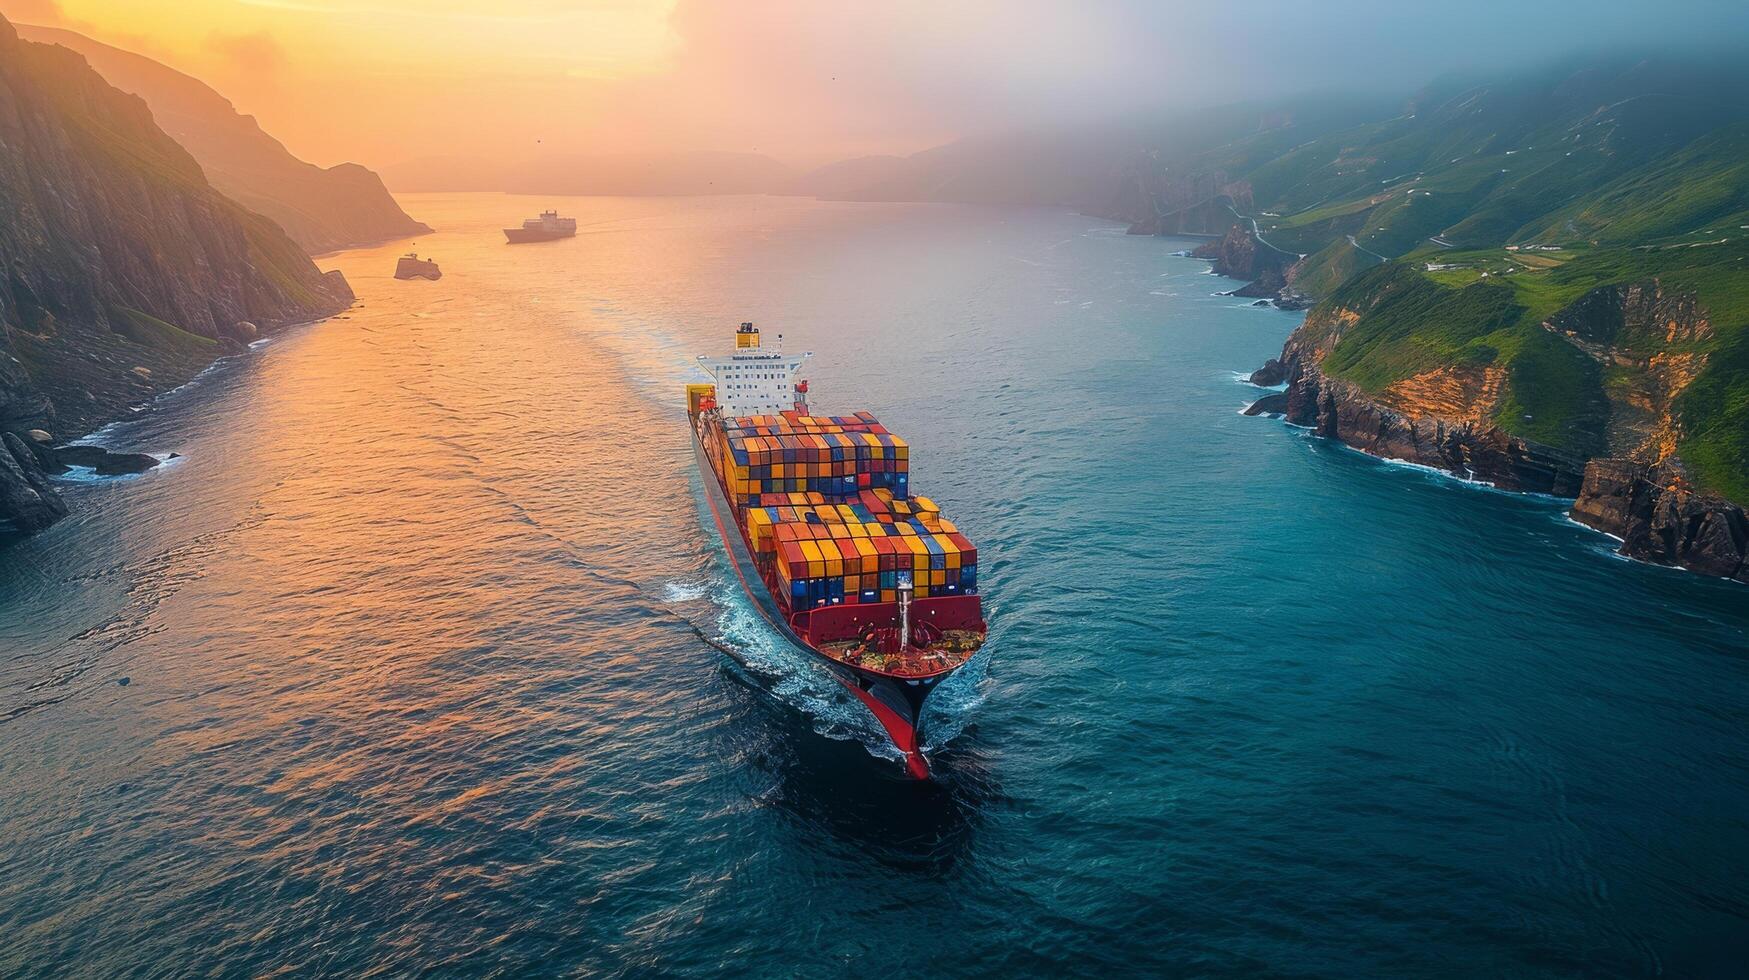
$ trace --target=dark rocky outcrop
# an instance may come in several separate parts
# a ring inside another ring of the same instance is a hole
[[[141,453],[113,452],[101,447],[89,445],[70,445],[55,448],[49,451],[54,461],[63,468],[73,466],[90,467],[100,476],[125,475],[141,473],[158,466],[160,462],[156,457]]]
[[[1290,284],[1290,273],[1300,256],[1273,247],[1258,239],[1245,224],[1232,224],[1222,238],[1204,244],[1191,252],[1191,256],[1211,260],[1215,274],[1248,281],[1247,285],[1235,290],[1230,294],[1238,297],[1277,300],[1285,294]]]
[[[1268,274],[1282,276],[1298,257],[1263,243],[1243,224],[1231,224],[1224,237],[1193,250],[1193,256],[1211,260],[1215,274],[1238,279],[1253,280]]]
[[[1277,392],[1263,397],[1254,402],[1245,409],[1243,414],[1247,416],[1272,415],[1284,415],[1288,407],[1288,396],[1286,392]]]
[[[1255,280],[1231,292],[1232,296],[1244,298],[1259,298],[1267,301],[1276,298],[1286,285],[1285,278],[1279,270],[1267,269]]]
[[[1749,583],[1749,524],[1741,507],[1692,487],[1679,464],[1646,465],[1629,459],[1593,459],[1586,468],[1582,486],[1570,513],[1575,521],[1621,539],[1620,553],[1640,560],[1682,567],[1694,572]]]
[[[299,159],[260,127],[253,117],[240,114],[226,98],[202,82],[148,58],[97,42],[70,30],[22,26],[19,33],[28,40],[61,45],[81,54],[112,86],[145,99],[157,124],[197,160],[214,187],[241,205],[273,220],[310,255],[427,233],[432,229],[408,216],[388,192],[378,174],[353,162],[322,168]]]
[[[1261,387],[1273,387],[1284,382],[1287,376],[1287,368],[1279,359],[1271,358],[1260,368],[1251,373],[1249,380],[1251,384]]]
[[[36,533],[48,527],[68,513],[67,507],[54,490],[35,451],[14,432],[0,433],[0,542],[16,537]]]
[[[8,449],[4,491],[0,491],[0,525],[16,532],[35,531],[64,511],[46,478],[59,463],[44,445],[18,436],[31,430],[82,432],[125,414],[128,408],[183,383],[221,354],[244,349],[245,323],[269,329],[334,314],[352,303],[352,293],[338,272],[323,274],[272,221],[244,209],[209,186],[199,164],[156,125],[144,101],[113,89],[74,52],[62,47],[26,42],[0,17],[0,422]]]

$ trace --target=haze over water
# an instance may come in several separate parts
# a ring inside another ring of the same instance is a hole
[[[1278,351],[1298,316],[1247,306],[1172,243],[1060,211],[822,204],[781,198],[547,201],[490,195],[422,195],[406,205],[442,232],[417,242],[446,272],[435,284],[388,278],[403,244],[331,257],[361,296],[348,317],[285,333],[102,435],[109,445],[186,455],[146,477],[79,484],[69,520],[9,551],[0,574],[0,975],[322,972],[755,972],[782,975],[1100,973],[1135,965],[1204,973],[1715,973],[1744,951],[1716,946],[1749,912],[1743,814],[1749,811],[1749,606],[1742,588],[1612,558],[1606,539],[1565,522],[1561,502],[1504,495],[1372,460],[1238,410],[1258,393],[1233,378]],[[980,546],[992,643],[934,702],[935,785],[905,783],[859,708],[799,656],[784,652],[735,592],[705,529],[680,394],[695,354],[720,350],[743,319],[816,355],[808,374],[819,411],[871,410],[914,443],[914,479]],[[554,203],[583,226],[575,240],[510,249],[497,230]]]

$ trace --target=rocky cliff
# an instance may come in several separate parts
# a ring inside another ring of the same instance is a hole
[[[1330,364],[1371,379],[1370,363],[1352,353],[1356,345],[1380,350],[1393,339],[1376,329],[1385,305],[1411,303],[1407,273],[1383,269],[1313,310],[1284,346],[1283,354],[1252,376],[1257,383],[1287,381],[1287,390],[1258,407],[1367,453],[1426,465],[1506,489],[1574,498],[1573,519],[1621,539],[1623,555],[1749,583],[1749,526],[1739,505],[1695,483],[1678,454],[1686,436],[1678,399],[1706,366],[1705,342],[1713,338],[1712,314],[1692,293],[1669,288],[1657,279],[1630,280],[1589,289],[1532,328],[1533,336],[1558,337],[1609,378],[1602,412],[1575,414],[1597,433],[1555,446],[1510,430],[1527,400],[1513,385],[1552,386],[1558,375],[1504,359],[1490,346],[1486,356],[1457,353],[1385,384],[1366,386],[1331,372]],[[1462,301],[1447,295],[1435,301],[1446,307]],[[1509,332],[1485,333],[1497,345]],[[1563,397],[1582,401],[1582,390]]]
[[[24,41],[0,18],[0,431],[78,434],[124,413],[129,406],[182,383],[220,354],[240,349],[261,330],[332,314],[351,304],[352,293],[338,273],[323,274],[274,223],[235,204],[209,186],[197,162],[157,126],[144,101],[114,89],[68,49]],[[38,492],[13,450],[2,495],[18,497],[19,479]]]
[[[1233,296],[1271,299],[1284,308],[1304,308],[1305,304],[1291,290],[1300,256],[1274,247],[1260,240],[1245,223],[1236,223],[1228,226],[1227,231],[1220,239],[1206,243],[1192,251],[1192,256],[1211,260],[1215,274],[1248,281],[1245,285],[1233,291]]]
[[[1485,369],[1452,371],[1375,396],[1354,383],[1325,375],[1319,364],[1340,340],[1344,327],[1360,318],[1356,310],[1321,306],[1287,342],[1279,366],[1288,384],[1283,411],[1286,420],[1373,455],[1427,466],[1510,490],[1572,497],[1580,487],[1586,459],[1574,453],[1538,444],[1506,432],[1490,419],[1499,395],[1500,376]]]
[[[409,217],[388,193],[377,173],[351,162],[324,169],[298,159],[259,126],[254,118],[238,113],[227,99],[200,81],[147,58],[97,42],[69,30],[21,26],[19,34],[27,40],[60,45],[79,53],[112,86],[144,98],[158,126],[192,154],[213,186],[233,200],[277,223],[304,250],[312,255],[430,232],[431,228]]]
[[[1715,495],[1694,488],[1677,460],[1653,466],[1628,459],[1600,459],[1589,462],[1580,491],[1571,512],[1572,519],[1621,539],[1620,553],[1644,561],[1681,567],[1699,573],[1749,583],[1749,525],[1742,508]]]

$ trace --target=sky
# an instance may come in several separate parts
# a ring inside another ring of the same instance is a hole
[[[1749,52],[1749,2],[1677,1],[1476,0],[1439,4],[1368,0],[1302,2],[1119,0],[0,0],[0,12],[21,23],[66,27],[161,61],[208,82],[304,159],[324,165],[350,160],[382,168],[426,157],[706,149],[760,152],[801,167],[868,153],[908,153],[956,138],[1039,123],[1306,92],[1405,93],[1443,71],[1484,71],[1582,48],[1740,37]]]

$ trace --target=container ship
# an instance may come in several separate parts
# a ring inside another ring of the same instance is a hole
[[[744,322],[736,332],[734,353],[697,360],[715,383],[687,386],[688,413],[708,508],[737,578],[753,605],[783,637],[820,661],[872,714],[901,753],[909,776],[927,779],[930,770],[921,750],[923,709],[928,696],[977,652],[987,635],[977,585],[977,550],[930,499],[909,493],[909,443],[887,430],[868,412],[826,418],[809,413],[806,382],[797,375],[810,354],[785,355],[779,343],[763,348],[757,327]]]
[[[555,209],[541,212],[538,217],[524,220],[520,228],[508,228],[503,230],[509,244],[517,244],[549,241],[576,236],[577,227],[576,218],[560,217]]]

